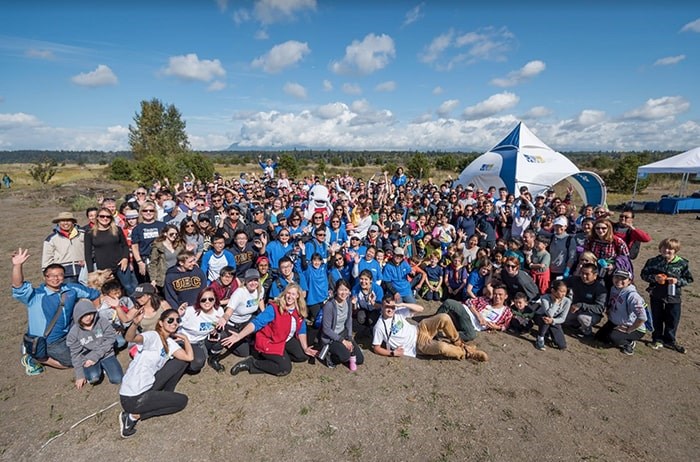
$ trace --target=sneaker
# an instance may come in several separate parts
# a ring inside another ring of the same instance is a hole
[[[630,356],[634,355],[634,351],[636,346],[636,341],[632,341],[626,345],[622,348],[622,352],[626,355]]]
[[[122,438],[128,438],[132,436],[136,433],[136,428],[135,428],[137,421],[133,421],[129,416],[127,412],[122,411],[119,415],[120,429],[120,433]]]
[[[665,345],[666,347],[675,351],[679,353],[684,354],[686,353],[686,348],[682,346],[677,344],[678,343],[675,343],[671,344],[667,344]]]
[[[535,345],[536,349],[541,350],[539,351],[544,351],[546,347],[545,346],[545,342],[544,338],[540,337],[539,336],[536,340]]]
[[[663,348],[663,343],[660,341],[654,341],[650,344],[650,348],[651,348],[654,350],[659,350]]]
[[[30,355],[24,354],[21,358],[21,363],[24,368],[27,375],[32,376],[39,375],[45,371],[44,366],[34,360]]]

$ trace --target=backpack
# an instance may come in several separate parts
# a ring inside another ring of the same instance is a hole
[[[629,258],[633,260],[638,257],[641,246],[641,242],[635,239],[629,247]],[[625,242],[630,242],[632,229],[628,229],[625,236]]]

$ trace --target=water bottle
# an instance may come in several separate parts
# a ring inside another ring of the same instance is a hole
[[[676,295],[676,284],[668,284],[667,289],[667,295],[671,297],[675,297]]]
[[[324,361],[327,355],[329,350],[330,344],[325,344],[322,348],[318,354],[318,356],[319,360]]]
[[[353,372],[357,370],[356,356],[355,355],[351,355],[349,361],[349,370]]]

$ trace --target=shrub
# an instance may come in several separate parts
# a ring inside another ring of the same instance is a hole
[[[127,159],[120,157],[116,157],[111,163],[109,167],[109,178],[114,180],[123,181],[129,181],[133,179],[134,172],[134,168],[131,162]]]
[[[35,162],[34,166],[29,169],[29,173],[32,178],[39,183],[43,185],[48,184],[49,182],[57,172],[58,170],[57,162],[53,159],[48,158],[44,158],[42,161]]]
[[[424,154],[420,153],[416,153],[409,159],[406,165],[406,169],[409,175],[419,178],[426,178],[430,177],[431,169],[431,164],[429,158]]]

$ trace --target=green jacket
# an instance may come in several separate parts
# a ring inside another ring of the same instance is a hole
[[[648,291],[652,299],[661,300],[667,303],[679,303],[681,298],[681,288],[693,282],[693,277],[689,269],[689,264],[687,260],[679,256],[675,256],[669,263],[662,255],[658,255],[646,261],[641,273],[641,279],[649,283]],[[669,277],[677,278],[676,296],[668,296],[668,288],[666,284],[658,284],[655,279],[657,274],[664,274]]]

